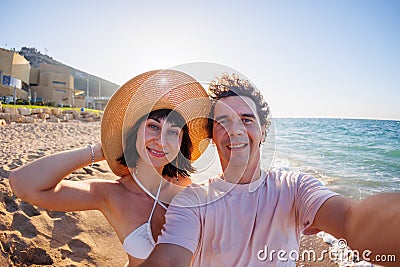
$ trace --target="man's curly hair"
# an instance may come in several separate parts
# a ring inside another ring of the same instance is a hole
[[[269,119],[270,110],[269,106],[258,89],[255,88],[248,80],[244,80],[240,79],[238,75],[233,73],[231,77],[228,73],[224,73],[221,77],[213,80],[209,85],[208,94],[212,100],[212,108],[210,114],[208,123],[208,127],[209,137],[212,138],[212,132],[214,112],[215,105],[219,99],[231,96],[239,96],[248,97],[254,101],[261,126],[265,126],[267,130],[271,123]]]

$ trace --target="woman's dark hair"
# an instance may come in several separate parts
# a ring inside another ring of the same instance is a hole
[[[180,151],[176,159],[163,167],[162,175],[166,175],[170,177],[177,177],[177,175],[188,177],[196,170],[191,164],[192,142],[189,135],[189,130],[183,117],[179,113],[174,110],[168,109],[161,109],[152,111],[148,114],[140,118],[128,133],[126,140],[130,140],[128,141],[124,151],[129,151],[127,154],[125,153],[117,159],[120,164],[131,168],[136,167],[136,164],[139,157],[136,147],[137,133],[141,123],[147,119],[153,119],[157,120],[166,119],[170,123],[181,128],[183,132],[181,145],[180,146]]]

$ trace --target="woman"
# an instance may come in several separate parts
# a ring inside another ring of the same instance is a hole
[[[101,126],[101,143],[91,146],[46,156],[13,171],[8,178],[15,194],[23,200],[47,209],[62,211],[100,210],[114,229],[128,254],[128,266],[135,266],[149,255],[161,230],[168,202],[181,187],[190,184],[189,174],[194,171],[191,162],[197,159],[205,148],[200,146],[208,142],[200,142],[207,137],[206,126],[210,105],[208,97],[202,86],[191,77],[179,71],[163,70],[144,73],[134,78],[119,88],[107,104]],[[62,180],[75,170],[104,159],[119,178],[114,180],[95,179],[79,181]]]

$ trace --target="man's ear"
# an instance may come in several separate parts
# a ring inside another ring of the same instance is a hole
[[[264,143],[266,139],[266,130],[267,126],[266,125],[262,125],[264,126],[261,126],[261,133],[262,137],[261,142]]]

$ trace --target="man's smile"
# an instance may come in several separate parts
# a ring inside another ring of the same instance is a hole
[[[248,144],[246,143],[242,143],[240,144],[231,144],[227,146],[229,148],[227,149],[234,150],[239,150],[243,148],[248,146]]]

